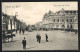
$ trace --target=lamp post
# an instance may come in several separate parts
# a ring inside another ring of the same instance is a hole
[[[11,30],[11,37],[12,35],[12,17],[13,19],[12,15],[10,18]],[[13,36],[11,40],[12,42],[13,38]]]

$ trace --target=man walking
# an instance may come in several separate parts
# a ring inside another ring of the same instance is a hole
[[[45,33],[46,37],[45,35],[46,39],[46,42],[48,42],[48,35],[46,34]]]
[[[22,39],[23,49],[26,49],[26,43],[25,36],[23,41]]]
[[[39,33],[39,44],[41,41],[41,37]]]
[[[21,34],[21,29],[20,27],[19,33]]]
[[[23,35],[24,33],[24,29],[22,29]]]

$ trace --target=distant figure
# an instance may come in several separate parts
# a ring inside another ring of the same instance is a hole
[[[19,33],[21,34],[21,27]]]
[[[24,33],[24,29],[22,29],[23,35]]]
[[[46,34],[45,33],[46,37],[45,35],[46,39],[46,42],[48,42],[48,35]]]
[[[39,44],[41,42],[41,38],[40,33],[38,38],[39,40]]]
[[[36,37],[38,43],[39,40],[39,35],[37,33]]]
[[[22,39],[23,49],[26,49],[26,43],[25,36],[23,41]]]

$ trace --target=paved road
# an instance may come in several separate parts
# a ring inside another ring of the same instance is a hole
[[[16,36],[15,38],[14,36],[14,41],[13,42],[5,43],[2,44],[2,50],[23,50],[22,43],[23,37],[26,37],[27,43],[27,47],[26,45],[27,49],[25,50],[78,50],[78,34],[74,34],[73,32],[69,32],[59,31],[38,31],[28,32],[26,31],[24,35],[21,35],[17,33]],[[40,33],[41,37],[41,43],[39,44],[36,39],[36,34],[39,33]],[[48,35],[48,38],[49,42],[45,42],[45,33],[49,34]]]

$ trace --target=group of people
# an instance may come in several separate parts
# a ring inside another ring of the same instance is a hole
[[[22,39],[23,49],[26,49],[26,43],[27,45],[25,38],[25,36],[23,40]],[[41,43],[39,42],[41,42],[41,38],[40,34],[37,34],[36,36],[37,42]],[[46,40],[47,43],[48,41],[48,36],[49,35],[45,34]]]
[[[41,43],[39,42],[41,42],[41,38],[40,34],[37,34],[36,36],[37,42]],[[45,33],[46,37],[45,35],[46,39],[46,42],[48,42],[48,35],[46,34]]]

